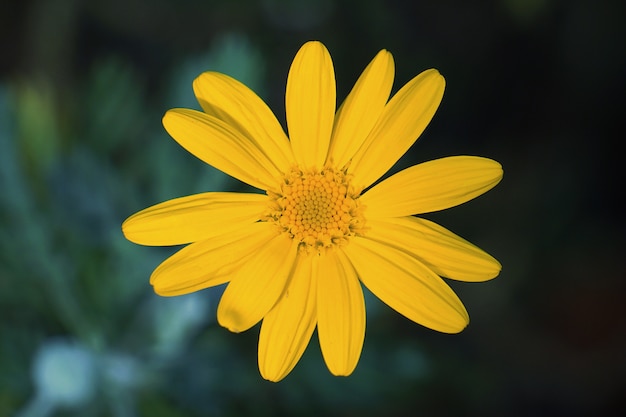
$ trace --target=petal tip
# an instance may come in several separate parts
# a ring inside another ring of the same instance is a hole
[[[329,52],[325,45],[321,41],[315,40],[310,40],[303,44],[300,48],[297,54],[298,55],[306,53],[306,54],[310,53],[314,53],[321,54],[322,56],[326,55],[330,56]]]
[[[354,371],[356,367],[356,363],[352,366],[348,366],[341,368],[333,367],[335,368],[328,367],[329,370],[332,375],[338,377],[347,377],[351,375]]]
[[[136,225],[135,219],[138,213],[135,213],[127,218],[121,225],[121,230],[124,237],[129,241],[136,244],[142,244],[141,239],[139,239],[137,235],[137,231],[134,226]]]
[[[426,79],[430,79],[428,81],[441,83],[442,86],[445,86],[445,80],[444,76],[440,73],[438,69],[433,68],[429,68],[431,69],[424,70],[420,75]]]
[[[285,378],[287,374],[288,373],[271,373],[266,370],[262,369],[264,368],[259,367],[259,371],[262,378],[269,382],[275,383],[279,382]]]
[[[465,309],[462,311],[456,311],[459,313],[457,317],[448,317],[449,320],[446,324],[446,326],[435,330],[443,333],[452,334],[456,334],[460,333],[469,325],[470,321],[469,315]]]

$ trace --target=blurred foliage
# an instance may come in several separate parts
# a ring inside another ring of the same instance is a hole
[[[0,1],[0,211],[0,416],[139,416],[342,415],[494,415],[618,415],[626,411],[621,385],[626,371],[625,270],[621,257],[626,247],[620,181],[623,175],[614,133],[624,130],[621,105],[626,65],[624,6],[620,1],[496,0],[479,3],[460,2],[243,0],[174,2],[45,0],[18,2]],[[262,381],[255,364],[258,327],[237,336],[216,325],[215,311],[222,287],[176,298],[157,298],[148,284],[150,272],[176,248],[144,248],[129,243],[121,236],[120,223],[137,210],[164,200],[201,191],[244,190],[245,186],[187,154],[164,131],[159,122],[166,108],[197,107],[190,83],[202,71],[215,70],[234,76],[262,95],[282,121],[284,85],[289,64],[301,43],[318,38],[328,45],[336,68],[339,97],[344,97],[360,72],[379,49],[387,48],[396,56],[396,88],[425,68],[436,67],[446,76],[448,86],[441,109],[423,136],[396,168],[446,155],[467,153],[491,157],[503,163],[506,178],[495,190],[471,203],[430,217],[493,253],[505,266],[502,275],[493,282],[476,285],[451,283],[468,307],[473,323],[459,336],[440,335],[410,323],[367,294],[368,330],[361,361],[351,378],[335,378],[327,373],[315,337],[293,373],[278,385]]]

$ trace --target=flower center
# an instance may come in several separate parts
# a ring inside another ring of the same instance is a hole
[[[318,172],[304,172],[298,169],[293,169],[285,176],[279,192],[275,193],[267,191],[272,201],[268,218],[272,220],[279,226],[281,230],[300,242],[300,248],[309,252],[347,243],[349,237],[363,234],[365,221],[362,213],[363,209],[358,199],[359,195],[350,185],[348,176],[343,172],[330,167],[326,167]]]

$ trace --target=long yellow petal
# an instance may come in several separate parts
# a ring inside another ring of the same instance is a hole
[[[163,296],[173,296],[185,294],[221,284],[227,282],[233,277],[233,273],[250,255],[266,245],[275,235],[275,227],[267,223],[259,222],[252,224],[241,224],[239,228],[215,237],[188,245],[167,259],[157,267],[151,275],[150,282],[153,286],[156,293]]]
[[[320,257],[320,267],[318,281],[318,333],[320,345],[325,362],[331,373],[338,376],[346,376],[351,374],[359,361],[365,335],[366,319],[365,304],[362,289],[354,268],[343,252],[339,251],[329,251]]]
[[[311,41],[303,45],[292,62],[288,77],[286,91],[286,117],[290,139],[294,155],[300,167],[304,169],[316,168],[321,169],[326,159],[332,130],[336,104],[336,91],[334,69],[330,55],[324,45],[319,42]]]
[[[501,180],[503,173],[501,165],[496,161],[486,158],[470,156],[455,156],[430,161],[410,167],[393,175],[370,189],[362,196],[361,201],[367,208],[367,218],[390,217],[398,217],[426,213],[449,208],[466,202],[486,192],[492,188]]]
[[[445,85],[444,79],[434,68],[421,73],[410,81],[395,94],[385,107],[381,116],[366,140],[356,153],[349,168],[349,172],[353,174],[353,184],[357,187],[366,188],[388,171],[416,140],[430,122],[442,99]]]
[[[280,171],[255,143],[251,141],[234,127],[217,118],[198,111],[187,109],[175,109],[167,111],[163,119],[163,125],[170,135],[185,149],[208,164],[240,180],[260,189],[265,190],[275,188],[281,175]]]
[[[392,308],[409,319],[431,329],[446,333],[457,333],[464,329],[469,322],[468,314],[459,298],[441,278],[415,258],[399,250],[384,244],[364,238],[354,238],[343,249],[354,266],[363,284],[374,294]]]
[[[283,172],[287,172],[295,162],[288,139],[276,117],[263,100],[245,85],[227,75],[215,72],[205,72],[195,79],[193,86],[195,94],[204,111],[208,114],[214,116],[230,125],[235,127],[262,151],[265,156],[275,164],[277,168]]]
[[[218,323],[233,332],[242,332],[253,326],[261,320],[275,304],[283,292],[293,269],[297,251],[297,243],[283,233],[274,237],[254,253],[236,270],[219,303],[217,313]]]
[[[295,366],[306,349],[316,325],[317,271],[317,257],[309,256],[298,256],[293,274],[286,290],[276,304],[267,314],[263,320],[260,332],[258,350],[258,361],[260,373],[265,379],[276,382],[284,378]]]
[[[389,98],[394,78],[394,62],[391,53],[385,50],[381,50],[366,68],[337,112],[333,129],[329,153],[329,157],[332,161],[334,166],[341,168],[349,161],[366,139],[382,112]]]
[[[440,276],[462,281],[476,282],[489,280],[497,276],[501,269],[501,264],[493,257],[464,239],[435,223],[424,219],[413,217],[401,217],[399,218],[377,219],[368,219],[368,227],[367,238],[397,248],[415,257]]]
[[[122,225],[122,230],[126,238],[132,242],[144,245],[163,246],[185,244],[205,239],[225,233],[234,228],[246,223],[251,224],[258,220],[267,206],[267,195],[239,193],[210,192],[173,199],[154,205],[134,214],[124,221]]]

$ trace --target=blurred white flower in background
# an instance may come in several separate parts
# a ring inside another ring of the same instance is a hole
[[[92,353],[85,347],[77,342],[65,339],[50,339],[41,345],[33,360],[32,376],[36,394],[29,404],[18,413],[17,417],[42,417],[51,415],[58,408],[76,408],[90,401],[94,395],[97,376],[96,361]]]
[[[95,385],[96,369],[94,357],[85,347],[78,343],[63,339],[52,339],[41,346],[35,358],[33,366],[33,378],[38,394],[54,404],[71,407],[80,405],[90,400],[93,396]]]

